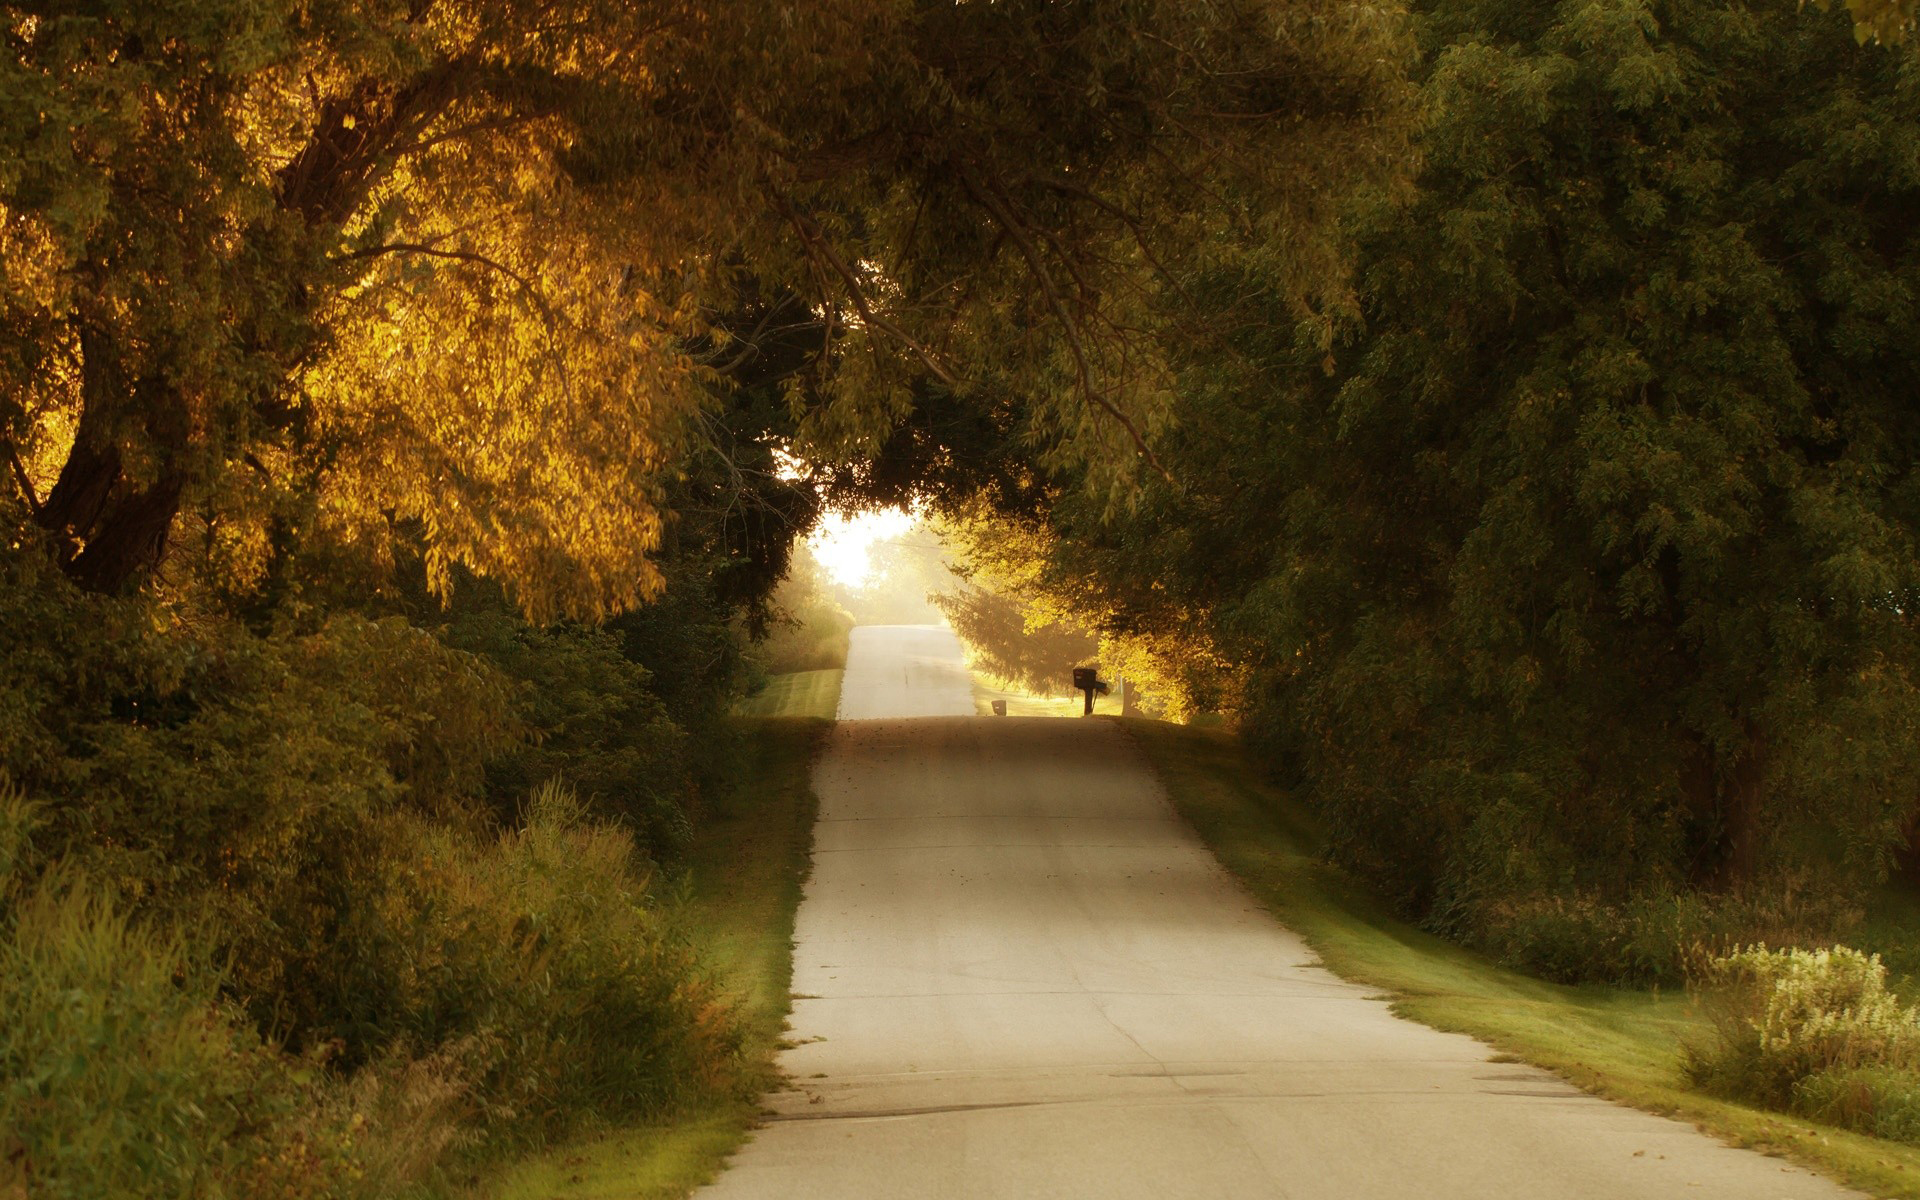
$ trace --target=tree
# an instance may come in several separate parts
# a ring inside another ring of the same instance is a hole
[[[1042,696],[1065,692],[1071,668],[1094,661],[1099,645],[1093,634],[1076,623],[1056,620],[1033,626],[1019,603],[1012,598],[968,582],[953,590],[934,594],[934,603],[944,613],[967,648],[973,666],[998,681]]]
[[[953,546],[972,587],[939,601],[963,638],[1000,675],[1046,693],[1061,687],[1061,667],[1095,660],[1104,671],[1127,681],[1129,705],[1143,698],[1154,715],[1181,721],[1198,713],[1230,711],[1237,707],[1238,673],[1207,626],[1206,610],[1191,589],[1193,577],[1183,571],[1182,549],[1191,545],[1197,527],[1175,524],[1161,502],[1168,493],[1191,496],[1201,476],[1194,485],[1150,489],[1123,519],[1103,512],[1098,497],[1073,490],[1054,490],[1041,516],[999,507],[992,492],[947,513],[940,522],[941,535]],[[1170,457],[1187,470],[1199,465]],[[1085,649],[1061,658],[1075,644]],[[1181,445],[1177,433],[1168,447]]]
[[[1161,263],[1206,252],[1229,230],[1260,240],[1298,305],[1335,303],[1343,286],[1323,221],[1339,177],[1390,166],[1400,31],[1391,17],[1325,0],[987,5],[823,3],[788,12],[745,0],[636,6],[599,0],[277,6],[265,0],[224,0],[187,10],[114,2],[79,13],[13,8],[0,92],[16,114],[5,144],[5,404],[0,421],[14,483],[71,579],[107,592],[140,583],[183,533],[201,553],[195,569],[258,582],[302,539],[388,554],[396,537],[417,539],[442,590],[457,563],[503,581],[534,614],[624,607],[659,586],[648,556],[662,536],[663,493],[713,391],[763,359],[755,305],[781,305],[777,328],[819,322],[818,350],[782,381],[815,454],[839,459],[885,443],[908,419],[916,389],[1018,403],[1036,438],[1117,488],[1165,416],[1164,339],[1176,322]]]
[[[1422,6],[1422,168],[1411,193],[1382,192],[1354,209],[1362,315],[1334,339],[1282,316],[1236,328],[1229,353],[1183,357],[1179,408],[1161,454],[1183,487],[1149,481],[1130,514],[1104,521],[1066,490],[1048,514],[1048,571],[1144,597],[1132,610],[1162,637],[1196,628],[1251,684],[1242,726],[1262,756],[1320,807],[1340,858],[1429,922],[1561,973],[1674,970],[1658,897],[1690,893],[1779,923],[1836,921],[1904,841],[1920,806],[1912,788],[1920,707],[1912,597],[1920,576],[1913,343],[1920,122],[1910,58],[1856,45],[1836,23],[1802,19],[1790,8],[1603,0],[1545,8],[1496,0],[1439,0]],[[1228,304],[1260,288],[1259,264],[1227,262],[1187,286]]]

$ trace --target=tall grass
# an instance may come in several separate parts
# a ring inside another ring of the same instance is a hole
[[[218,1196],[345,1197],[359,1195],[366,1176],[355,1155],[356,1122],[316,1081],[311,1066],[263,1044],[242,1015],[219,996],[217,972],[180,932],[138,924],[81,874],[56,869],[24,884],[19,869],[30,856],[35,810],[14,788],[0,784],[0,1195],[66,1200]]]
[[[1713,1017],[1714,1035],[1709,1042],[1689,1047],[1684,1062],[1689,1078],[1709,1090],[1878,1136],[1920,1145],[1920,1010],[1903,1005],[1886,986],[1886,970],[1878,957],[1842,946],[1816,950],[1772,950],[1758,945],[1712,959],[1702,978],[1704,1004]]]
[[[650,874],[627,831],[589,821],[572,793],[553,785],[536,791],[517,830],[489,839],[418,817],[394,816],[385,831],[384,892],[358,918],[371,1011],[393,1034],[382,1053],[348,1073],[329,1067],[327,1045],[296,1056],[262,1040],[209,949],[208,930],[138,916],[79,866],[37,861],[35,806],[0,780],[0,1197],[269,1197],[300,1200],[441,1194],[450,1170],[511,1149],[565,1135],[595,1122],[662,1116],[743,1087],[738,1016],[714,988],[671,908],[652,893]]]

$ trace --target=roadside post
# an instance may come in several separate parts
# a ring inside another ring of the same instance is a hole
[[[1094,711],[1094,698],[1096,694],[1105,695],[1110,691],[1110,685],[1105,682],[1098,680],[1096,670],[1090,667],[1078,667],[1073,669],[1073,684],[1075,689],[1083,691],[1085,696],[1083,715],[1092,715]]]

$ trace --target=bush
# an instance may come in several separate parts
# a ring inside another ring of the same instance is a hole
[[[338,1041],[292,1056],[261,1040],[243,1009],[228,999],[204,938],[134,918],[90,880],[57,866],[27,884],[38,812],[10,786],[0,790],[0,1170],[0,1196],[14,1183],[37,1197],[388,1197],[430,1186],[451,1161],[559,1137],[597,1122],[664,1116],[746,1087],[739,1022],[668,911],[650,897],[646,865],[625,830],[590,823],[569,791],[549,785],[534,796],[521,829],[491,840],[408,812],[389,815],[362,874],[373,890],[341,942],[359,956],[340,992],[357,996],[356,1027],[377,1034],[383,1050],[350,1073],[341,1072]]]
[[[217,976],[179,933],[137,924],[86,880],[56,872],[25,888],[13,866],[25,858],[33,811],[13,788],[0,788],[0,1194],[19,1192],[48,1200],[270,1195],[290,1200],[361,1195],[372,1180],[357,1157],[356,1122],[343,1106],[330,1105],[311,1068],[264,1045],[241,1014],[219,998]]]
[[[361,938],[391,955],[380,972],[392,1006],[376,1022],[413,1046],[456,1048],[462,1073],[471,1081],[477,1126],[484,1137],[541,1141],[595,1120],[663,1116],[740,1085],[740,1033],[735,1013],[710,980],[674,919],[650,896],[645,861],[624,829],[587,822],[582,804],[566,789],[550,783],[534,794],[522,828],[490,842],[443,826],[396,827],[394,837],[418,856],[400,866],[379,916],[384,925]]]
[[[660,1116],[741,1086],[737,1023],[653,887],[646,850],[685,836],[686,740],[617,640],[592,630],[503,621],[466,650],[405,621],[346,614],[265,634],[146,598],[89,597],[0,546],[0,689],[0,782],[0,846],[0,1198],[29,1172],[34,1196],[395,1196],[433,1190],[444,1171],[508,1145],[549,1139],[595,1121]],[[595,787],[598,822],[571,790],[551,783],[483,805],[489,762],[522,766],[528,786],[557,774]]]
[[[1445,931],[1497,957],[1504,964],[1553,981],[1572,983],[1599,982],[1662,986],[1684,984],[1706,963],[1760,937],[1772,942],[1821,942],[1858,927],[1861,912],[1818,890],[1753,891],[1738,897],[1650,888],[1638,895],[1617,902],[1581,892],[1503,896],[1471,906]]]
[[[658,861],[673,862],[683,855],[693,833],[689,816],[693,786],[687,733],[671,718],[653,689],[649,670],[624,656],[620,639],[602,629],[571,623],[535,628],[500,605],[476,605],[450,620],[442,635],[450,645],[483,657],[510,682],[513,710],[530,737],[495,754],[487,766],[487,792],[492,803],[509,814],[539,785],[559,778],[571,786],[595,814],[621,823],[633,830],[642,848]]]
[[[1879,958],[1840,945],[1829,949],[1772,951],[1758,945],[1712,959],[1701,976],[1715,1031],[1712,1043],[1688,1048],[1684,1066],[1692,1081],[1714,1092],[1871,1133],[1920,1144],[1920,1010],[1904,1006],[1886,987],[1886,972]]]

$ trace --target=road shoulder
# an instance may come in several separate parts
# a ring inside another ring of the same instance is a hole
[[[1680,1046],[1705,1030],[1686,995],[1552,984],[1518,974],[1393,918],[1380,904],[1318,857],[1319,839],[1312,816],[1280,790],[1260,782],[1230,735],[1133,718],[1121,723],[1158,775],[1173,804],[1225,867],[1270,914],[1302,937],[1334,973],[1392,996],[1396,1013],[1437,1029],[1473,1035],[1506,1056],[1551,1070],[1587,1092],[1691,1123],[1732,1145],[1783,1157],[1864,1191],[1901,1200],[1920,1200],[1920,1150],[1703,1095],[1687,1088],[1677,1068]]]

